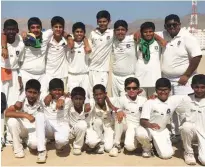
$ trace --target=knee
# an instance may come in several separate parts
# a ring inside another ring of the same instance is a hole
[[[86,121],[82,120],[81,120],[77,123],[76,127],[81,131],[86,131],[87,127],[87,125]]]
[[[125,147],[127,151],[133,151],[137,148],[133,145],[135,144],[128,143],[125,143],[125,146],[123,147]]]
[[[105,152],[109,153],[111,150],[113,146],[114,145],[110,143],[106,143],[105,142],[104,147]]]
[[[158,156],[162,159],[168,159],[172,158],[173,152],[174,151],[170,152],[166,152],[166,151],[162,153]]]
[[[10,130],[11,129],[12,129],[18,126],[18,120],[15,118],[9,118],[7,122],[7,124]]]
[[[99,127],[103,126],[103,121],[100,119],[95,119],[94,122],[94,126]]]
[[[148,138],[148,134],[146,129],[145,128],[140,126],[140,128],[139,126],[136,130],[136,138],[139,140],[144,140]]]
[[[87,131],[85,143],[91,148],[95,148],[95,147],[100,141],[100,140],[96,132],[95,131],[91,129],[87,129]]]
[[[89,141],[87,140],[86,144],[91,148],[95,148],[98,143],[97,140],[94,140],[90,139]]]
[[[202,165],[205,165],[205,156],[203,155],[202,156],[198,156],[198,158],[200,162]],[[202,157],[202,156],[204,156]]]
[[[34,140],[29,140],[27,146],[32,149],[34,150],[37,149],[37,140],[33,139]]]
[[[191,123],[185,122],[180,128],[182,134],[190,134],[192,131],[193,127]]]

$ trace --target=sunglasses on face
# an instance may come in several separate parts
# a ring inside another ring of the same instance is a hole
[[[171,28],[173,26],[175,28],[180,24],[177,23],[174,23],[170,24],[166,24],[167,28]]]
[[[40,26],[31,26],[30,29],[40,29]]]
[[[137,90],[139,88],[137,87],[126,87],[126,90],[132,90],[130,89],[134,90]]]

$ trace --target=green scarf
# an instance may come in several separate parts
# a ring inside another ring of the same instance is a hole
[[[154,37],[151,41],[147,41],[141,38],[140,39],[139,48],[143,55],[144,60],[147,62],[150,60],[150,53],[149,46],[155,41]]]
[[[40,39],[36,39],[36,43],[35,46],[32,47],[36,48],[41,48],[41,46],[42,40]]]

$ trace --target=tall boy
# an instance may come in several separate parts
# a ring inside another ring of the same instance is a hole
[[[16,103],[8,108],[5,113],[5,116],[9,118],[8,121],[8,127],[11,134],[13,140],[13,144],[14,152],[16,158],[23,158],[25,155],[22,144],[21,145],[22,139],[28,138],[27,143],[28,147],[32,149],[36,149],[37,147],[36,127],[35,124],[35,116],[38,112],[42,112],[42,106],[38,99],[39,99],[41,86],[39,82],[40,81],[38,81],[34,79],[30,79],[26,84],[25,91],[26,97],[24,101],[22,102],[17,101]]]

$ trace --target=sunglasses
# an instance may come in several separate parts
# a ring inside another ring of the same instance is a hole
[[[30,29],[40,29],[42,27],[38,26],[31,26]]]
[[[175,28],[180,24],[176,23],[173,23],[171,24],[166,24],[167,29],[168,28],[171,28],[173,26]]]
[[[139,88],[137,87],[126,87],[126,90],[132,90],[130,89],[134,90],[137,90]]]

